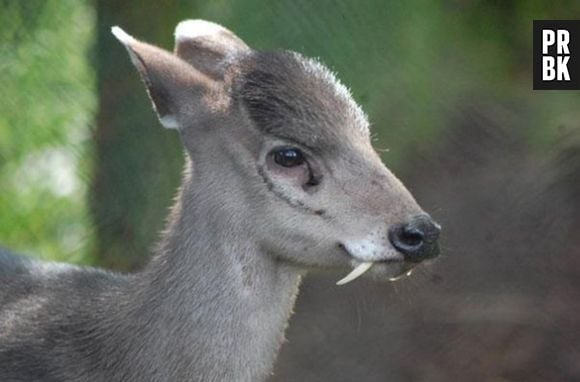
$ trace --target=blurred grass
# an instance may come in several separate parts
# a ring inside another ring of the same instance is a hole
[[[376,136],[376,147],[389,150],[382,155],[385,162],[396,170],[403,168],[408,154],[429,150],[438,144],[449,125],[450,116],[466,102],[493,99],[528,114],[530,123],[521,134],[528,144],[538,150],[547,150],[570,129],[578,118],[578,92],[531,91],[531,28],[533,19],[580,19],[580,3],[572,1],[521,1],[487,2],[469,0],[386,2],[377,0],[355,1],[307,1],[217,0],[209,2],[183,0],[168,13],[162,5],[158,13],[143,17],[144,30],[164,28],[186,18],[204,18],[224,24],[255,48],[266,49],[287,48],[318,58],[335,71],[368,113]],[[98,61],[90,59],[105,54],[96,50],[96,8],[94,2],[73,0],[31,1],[2,0],[0,17],[0,243],[13,249],[52,259],[91,263],[96,251],[93,224],[112,224],[104,217],[94,223],[88,213],[88,188],[93,178],[93,156],[91,128],[98,105],[94,69]],[[144,241],[138,248],[149,247],[164,217],[153,216],[162,213],[169,200],[158,200],[161,194],[142,188],[144,205],[126,212],[128,219],[139,220],[134,240]],[[102,9],[120,7],[121,13],[100,16],[123,25],[123,13],[155,8],[158,2],[101,3]],[[162,178],[180,169],[157,168],[144,178],[123,186],[111,184],[112,190],[133,190],[148,184],[165,184]],[[141,101],[123,121],[140,120],[139,111],[149,107],[136,75],[131,80]],[[127,158],[138,162],[156,142],[142,143]],[[150,41],[168,49],[172,30],[167,28],[165,41]],[[156,155],[163,156],[176,148],[165,144]],[[144,167],[127,163],[116,171]],[[134,131],[116,138],[134,137],[139,134]],[[117,200],[133,200],[133,195],[127,194]],[[117,65],[130,66],[126,58]],[[130,146],[117,141],[119,148]],[[122,128],[112,125],[110,131]]]
[[[88,181],[90,177],[90,127],[95,109],[94,74],[90,67],[88,52],[93,41],[94,12],[88,1],[65,0],[61,1],[2,1],[0,16],[0,226],[0,243],[15,250],[33,254],[46,259],[86,262],[91,244],[90,224],[85,203]]]

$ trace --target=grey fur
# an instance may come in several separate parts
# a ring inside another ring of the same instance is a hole
[[[382,163],[370,145],[367,119],[348,93],[322,65],[291,52],[262,53],[253,51],[229,31],[218,36],[179,40],[175,55],[131,38],[123,40],[145,84],[160,118],[177,125],[186,151],[186,165],[182,184],[158,249],[146,269],[133,275],[123,275],[96,269],[39,262],[0,251],[0,381],[256,381],[265,379],[273,367],[304,271],[314,267],[349,268],[357,255],[371,257],[374,261],[391,259],[396,255],[386,239],[387,228],[422,212],[409,193]],[[286,173],[271,164],[270,150],[280,145],[300,145],[308,155],[310,170],[320,182],[307,187],[297,183],[303,175]],[[346,253],[343,244],[351,240],[371,240],[374,252]],[[375,275],[385,277],[401,271],[385,263]]]

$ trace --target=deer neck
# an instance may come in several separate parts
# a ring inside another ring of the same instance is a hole
[[[251,221],[241,219],[239,214],[227,202],[213,203],[220,197],[200,190],[188,189],[188,184],[204,184],[193,180],[185,184],[170,217],[170,221],[157,254],[139,278],[139,295],[150,321],[142,329],[146,334],[146,340],[158,356],[168,356],[159,364],[176,371],[181,370],[192,375],[172,375],[173,380],[184,380],[194,376],[200,380],[222,380],[255,381],[265,377],[270,371],[282,341],[284,333],[297,293],[301,275],[298,269],[278,261],[252,240]],[[240,205],[238,200],[231,205]]]

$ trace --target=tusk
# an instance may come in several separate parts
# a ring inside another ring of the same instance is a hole
[[[407,272],[398,276],[390,278],[389,277],[389,281],[396,281],[402,279],[402,278],[411,276],[411,275],[413,271],[412,269]]]
[[[359,277],[370,269],[374,263],[372,262],[363,262],[352,270],[349,274],[342,279],[337,282],[336,285],[343,285],[348,283],[354,280]]]

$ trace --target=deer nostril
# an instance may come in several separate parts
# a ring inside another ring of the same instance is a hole
[[[424,234],[417,229],[410,229],[403,227],[400,234],[400,238],[401,242],[410,247],[414,247],[419,246],[423,244]]]
[[[425,259],[437,256],[439,251],[437,243],[440,230],[440,226],[436,223],[427,215],[418,215],[411,219],[409,223],[394,226],[389,231],[389,239],[394,248],[403,254],[406,260],[412,262],[419,262]]]

